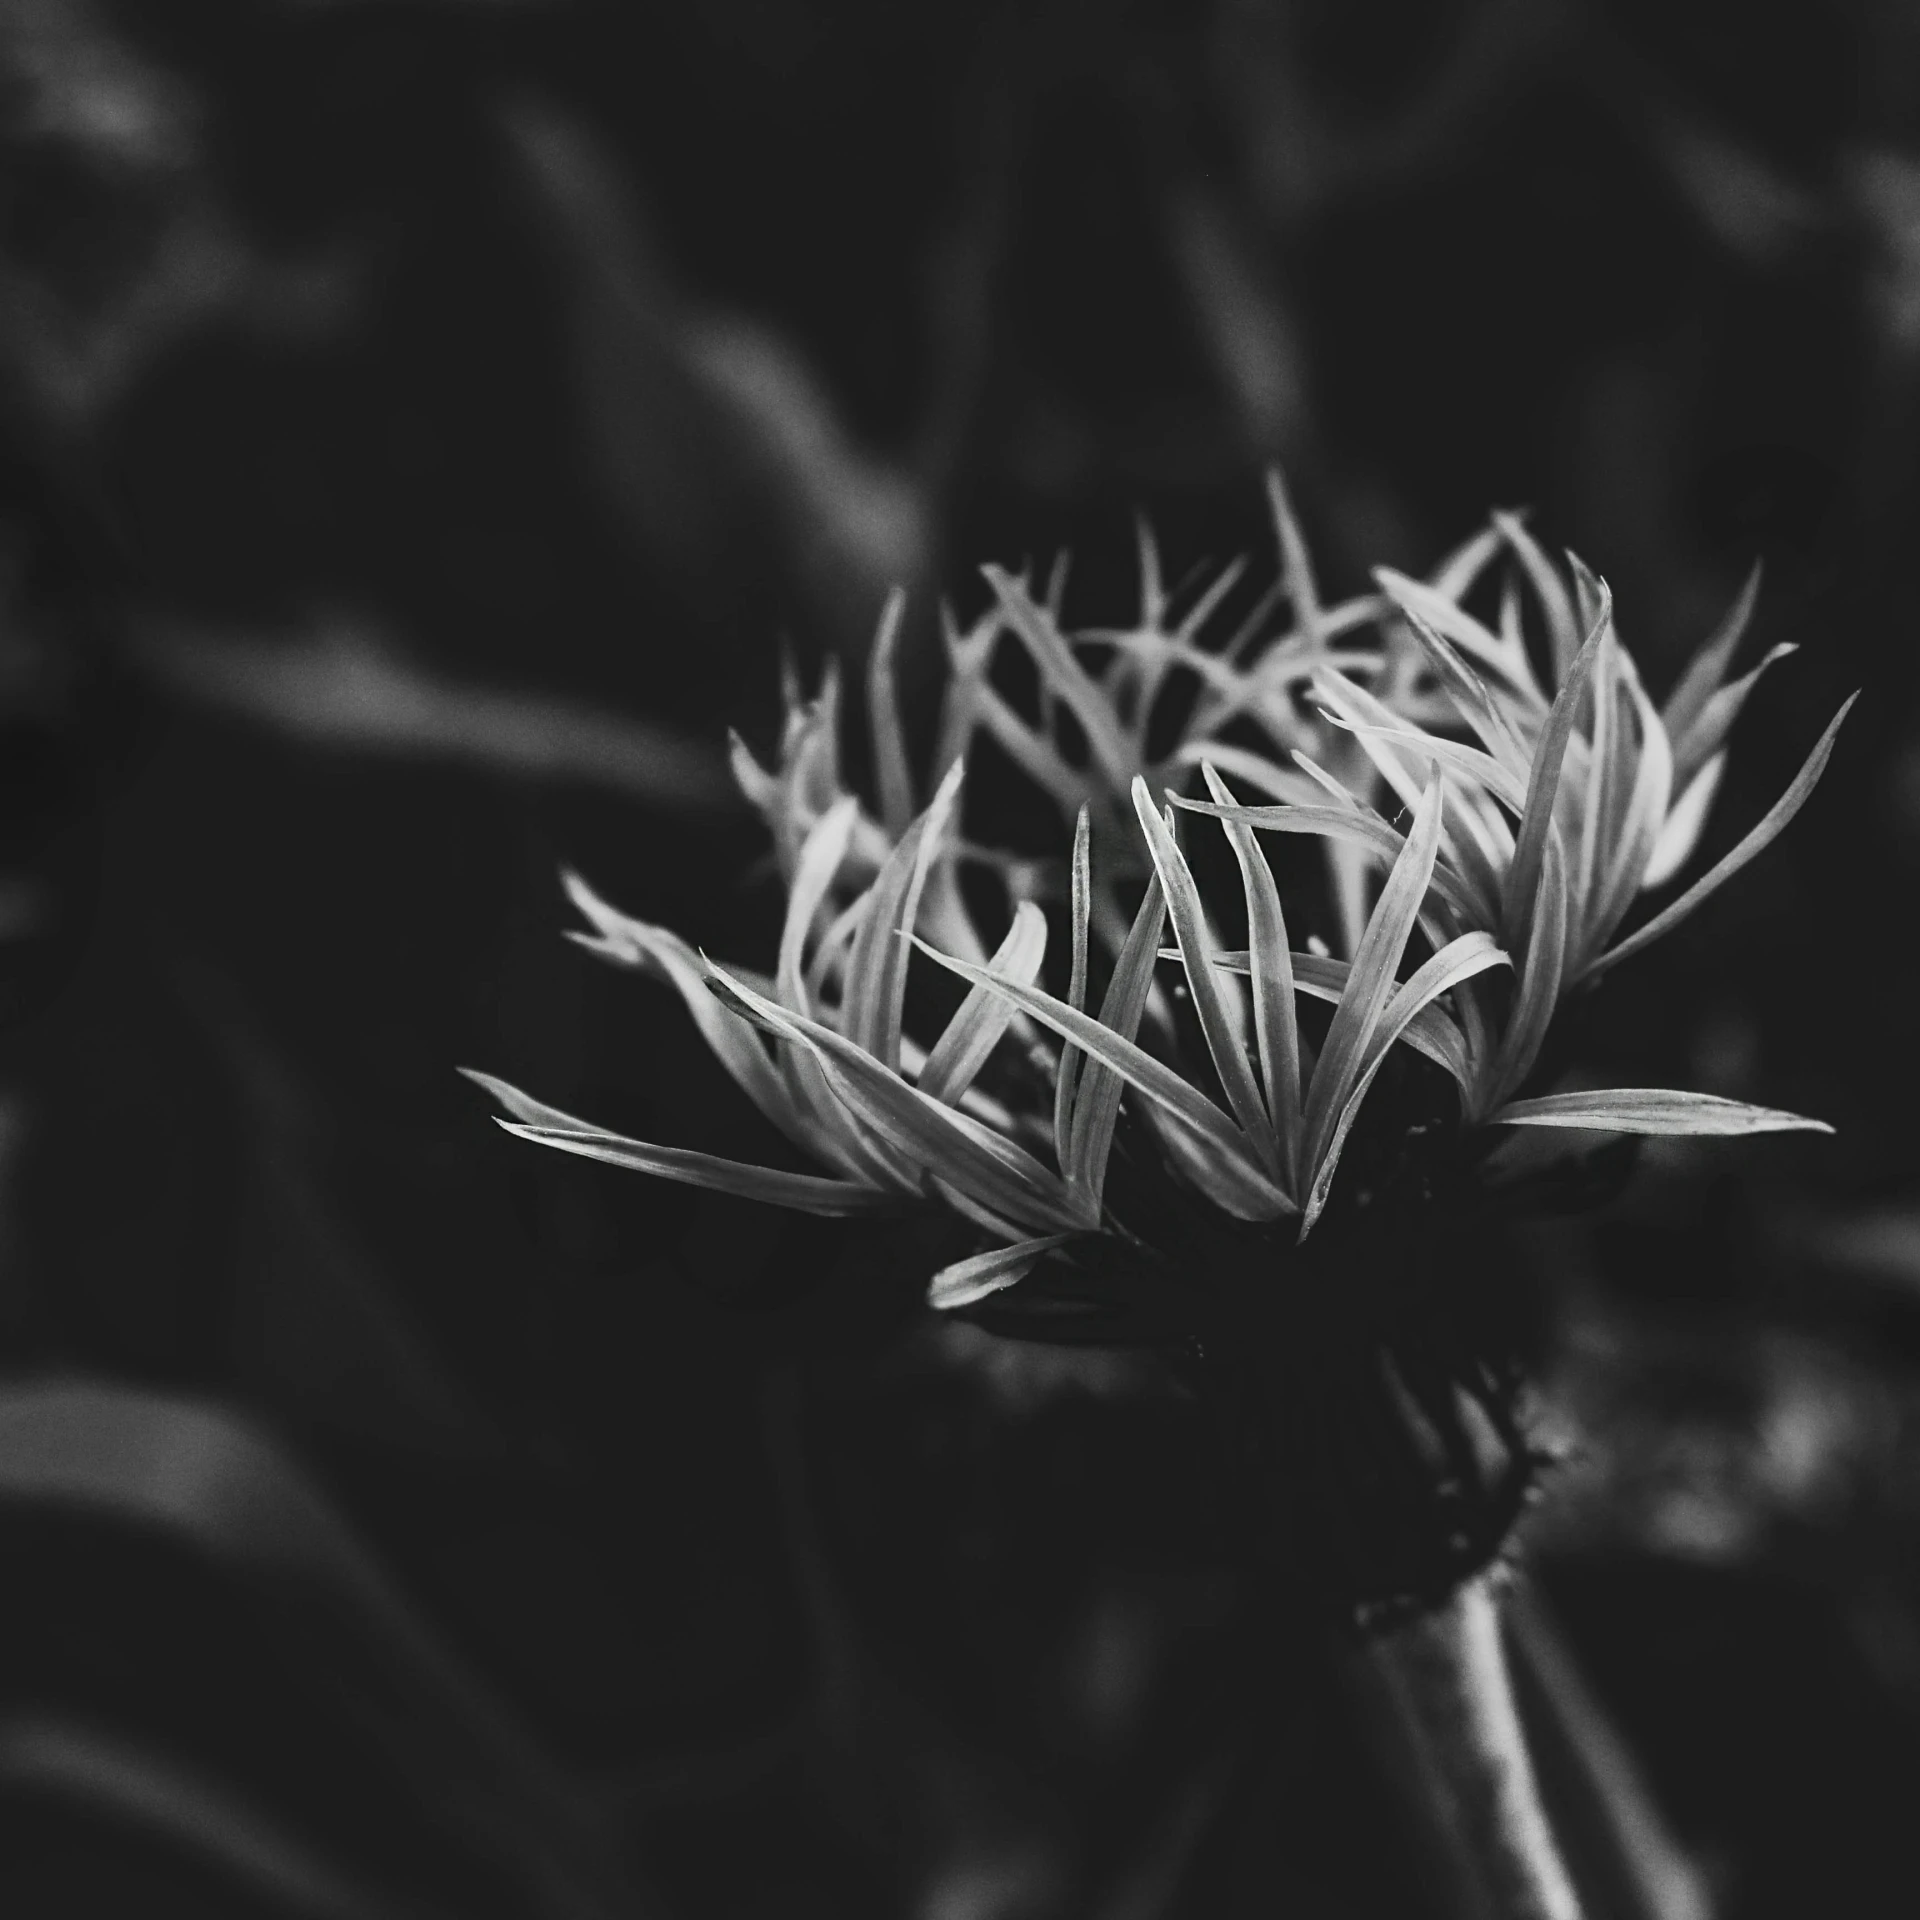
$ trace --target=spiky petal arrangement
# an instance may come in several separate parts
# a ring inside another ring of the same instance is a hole
[[[823,1174],[760,1168],[611,1134],[483,1075],[515,1133],[540,1144],[785,1207],[838,1216],[929,1206],[967,1222],[982,1246],[932,1276],[930,1303],[1042,1338],[1147,1338],[1200,1352],[1240,1415],[1241,1451],[1271,1457],[1290,1527],[1318,1542],[1343,1612],[1428,1604],[1496,1551],[1534,1464],[1515,1410],[1513,1374],[1434,1275],[1447,1223],[1485,1206],[1481,1165],[1497,1126],[1567,1126],[1627,1133],[1741,1133],[1822,1126],[1793,1114],[1662,1088],[1526,1094],[1561,999],[1655,939],[1772,841],[1813,791],[1844,709],[1780,801],[1730,854],[1634,933],[1618,934],[1638,894],[1667,877],[1702,816],[1728,728],[1755,675],[1723,685],[1741,621],[1728,622],[1659,712],[1614,631],[1607,590],[1575,562],[1571,593],[1514,520],[1501,518],[1424,584],[1383,573],[1378,646],[1335,654],[1283,501],[1276,495],[1297,626],[1208,654],[1186,739],[1151,774],[1140,766],[1155,677],[1196,652],[1193,630],[1168,631],[1152,566],[1141,627],[1090,673],[1059,634],[1056,609],[995,575],[996,620],[1019,635],[1090,747],[1078,785],[1058,779],[1038,733],[1016,754],[1058,803],[1078,799],[1064,902],[1071,951],[1062,995],[1043,987],[1048,918],[1008,863],[1009,926],[990,957],[953,882],[959,841],[960,760],[917,814],[887,684],[897,608],[883,628],[873,684],[882,807],[877,819],[839,784],[830,700],[795,711],[777,773],[736,757],[780,849],[789,902],[774,975],[714,965],[671,932],[628,919],[570,878],[594,950],[670,982],[750,1099]],[[1315,835],[1382,874],[1338,957],[1316,942],[1297,950],[1263,834]],[[1453,1116],[1426,1106],[1385,1126],[1410,1177],[1348,1195],[1332,1243],[1315,1240],[1358,1118],[1384,1072],[1418,1055],[1456,1083]],[[1271,1427],[1275,1406],[1312,1406],[1354,1435],[1353,1457],[1399,1464],[1332,1493]],[[1481,569],[1505,550],[1547,612],[1549,696],[1529,654],[1511,591],[1496,633],[1460,604]],[[992,691],[978,638],[957,651],[943,739],[964,749],[979,728],[1008,745],[1019,723]],[[904,1032],[908,964],[915,945],[968,990],[924,1052]],[[1237,899],[1208,898],[1176,830],[1181,811],[1217,819],[1239,880]],[[1241,805],[1215,762],[1283,797],[1274,805]],[[1094,886],[1095,818],[1127,846]],[[1141,878],[1133,913],[1100,924],[1129,865]],[[1215,736],[1250,715],[1265,728],[1263,753]],[[1373,781],[1410,810],[1404,829],[1372,802]],[[1154,792],[1196,769],[1210,797]],[[1245,922],[1247,946],[1230,950],[1215,932],[1223,917]],[[1097,1011],[1090,1005],[1096,954],[1112,956]],[[1178,961],[1184,995],[1155,977],[1160,959]],[[1301,1019],[1302,998],[1332,1004],[1324,1026]],[[1303,682],[1323,711],[1299,720]]]

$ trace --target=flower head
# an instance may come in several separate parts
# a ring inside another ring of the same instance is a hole
[[[1172,627],[1149,543],[1143,545],[1143,615],[1134,629],[1063,635],[1057,601],[994,573],[995,611],[954,649],[941,741],[949,767],[921,807],[890,692],[897,603],[883,623],[868,681],[880,805],[872,812],[839,779],[835,680],[809,704],[793,688],[778,767],[764,770],[735,744],[742,783],[768,818],[788,896],[774,973],[715,965],[674,933],[627,918],[569,875],[589,949],[673,985],[727,1071],[817,1173],[769,1169],[609,1133],[482,1074],[516,1135],[551,1147],[779,1206],[838,1216],[932,1207],[965,1224],[979,1248],[932,1276],[930,1304],[1045,1339],[1169,1341],[1288,1382],[1254,1392],[1259,1424],[1290,1399],[1362,1428],[1356,1447],[1403,1457],[1406,1473],[1345,1505],[1308,1472],[1286,1497],[1345,1569],[1333,1584],[1345,1607],[1434,1592],[1495,1550],[1533,1468],[1505,1369],[1426,1281],[1445,1222],[1497,1202],[1483,1165],[1498,1127],[1526,1125],[1643,1133],[1739,1133],[1822,1126],[1789,1113],[1669,1089],[1528,1092],[1563,997],[1647,946],[1768,845],[1805,802],[1830,755],[1842,708],[1785,794],[1729,855],[1633,932],[1620,934],[1638,896],[1668,879],[1697,839],[1733,717],[1766,662],[1728,684],[1752,589],[1658,710],[1614,630],[1608,589],[1573,561],[1570,588],[1511,517],[1497,519],[1424,584],[1387,572],[1366,611],[1323,615],[1282,497],[1275,495],[1296,629],[1266,646],[1195,644],[1219,582]],[[960,834],[962,757],[984,731],[1074,820],[1063,885]],[[1287,903],[1264,838],[1304,833],[1338,849],[1343,953],[1294,934],[1313,903]],[[1537,669],[1510,590],[1497,631],[1464,610],[1461,597],[1500,552],[1512,555],[1545,614],[1547,646]],[[916,953],[966,986],[958,1007],[924,1048],[907,1031],[907,975]],[[990,682],[992,643],[1011,631],[1038,669],[1043,727],[1020,718]],[[955,878],[963,860],[997,871],[1007,903],[1005,930],[989,952]],[[1150,710],[1175,671],[1198,687],[1173,747],[1155,749]],[[1050,920],[1064,918],[1068,954],[1045,985]],[[1365,1178],[1341,1182],[1365,1111]],[[1074,765],[1056,731],[1066,713],[1086,746]],[[1265,789],[1273,804],[1242,804],[1227,777]],[[1330,644],[1371,620],[1377,646]],[[1182,818],[1223,841],[1182,845]],[[1321,712],[1295,723],[1303,687]]]
[[[995,1244],[934,1287],[940,1305],[977,1301],[1076,1238],[1134,1238],[1103,1188],[1124,1097],[1181,1184],[1234,1222],[1281,1223],[1303,1240],[1322,1215],[1360,1106],[1396,1046],[1426,1057],[1457,1083],[1463,1125],[1539,1124],[1644,1132],[1746,1132],[1819,1123],[1702,1095],[1639,1088],[1519,1099],[1563,995],[1656,939],[1773,840],[1806,800],[1830,753],[1842,708],[1781,800],[1718,865],[1633,933],[1615,937],[1639,893],[1665,879],[1698,831],[1733,716],[1772,655],[1737,682],[1725,677],[1753,601],[1750,587],[1659,711],[1614,630],[1608,589],[1574,560],[1570,589],[1515,519],[1502,515],[1425,584],[1385,570],[1372,614],[1399,617],[1416,653],[1331,647],[1362,615],[1322,613],[1296,528],[1276,487],[1274,501],[1296,631],[1244,660],[1248,628],[1215,653],[1194,644],[1232,569],[1173,625],[1151,542],[1142,536],[1142,613],[1136,627],[1063,636],[1056,606],[990,569],[997,610],[954,647],[943,746],[990,734],[1061,804],[1078,801],[1065,901],[1071,954],[1064,998],[1043,986],[1047,915],[1010,877],[1010,925],[990,956],[951,876],[958,857],[999,860],[959,838],[959,758],[920,812],[891,689],[900,602],[890,603],[874,648],[868,689],[881,803],[876,817],[840,781],[835,678],[809,703],[792,688],[778,768],[763,769],[735,742],[742,783],[768,817],[789,895],[775,973],[716,967],[670,931],[627,919],[571,875],[567,889],[593,926],[583,945],[673,984],[735,1081],[824,1175],[785,1174],[613,1136],[488,1079],[525,1138],[815,1213],[853,1213],[931,1201],[959,1211]],[[1315,800],[1243,805],[1218,764],[1279,784],[1275,765],[1214,736],[1226,719],[1264,712],[1277,745],[1276,698],[1304,679],[1378,784],[1411,811],[1404,828],[1297,744],[1291,753]],[[1311,833],[1384,872],[1345,958],[1294,941],[1262,834]],[[988,679],[991,641],[1014,632],[1039,668],[1045,714],[1071,713],[1088,747],[1082,768],[1016,716]],[[1101,900],[1093,882],[1095,806],[1125,850],[1108,871],[1142,873],[1136,908],[1110,933],[1111,977],[1097,1012],[1086,1001]],[[1546,616],[1545,691],[1509,593],[1498,632],[1465,611],[1461,597],[1500,550],[1513,554]],[[903,1028],[910,941],[968,985],[960,1010],[924,1051]],[[1174,826],[1178,809],[1218,819],[1240,878],[1240,899],[1207,901]],[[1145,772],[1149,714],[1167,673],[1205,659],[1187,734]],[[1197,767],[1210,799],[1154,792],[1155,780]],[[1177,959],[1191,1019],[1182,1024],[1155,969]],[[990,1093],[988,1064],[1011,1034],[1019,1068]],[[1317,1046],[1302,1029],[1301,997],[1333,1006]],[[1224,911],[1248,927],[1246,948],[1227,949],[1215,932]]]

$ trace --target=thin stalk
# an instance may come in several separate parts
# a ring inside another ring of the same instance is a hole
[[[1494,1920],[1581,1920],[1581,1907],[1545,1814],[1511,1689],[1496,1599],[1485,1574],[1463,1585],[1442,1608],[1369,1644],[1368,1659],[1462,1882],[1462,1908]]]

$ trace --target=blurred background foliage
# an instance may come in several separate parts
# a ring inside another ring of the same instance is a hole
[[[1022,1356],[917,1314],[910,1249],[513,1147],[451,1070],[474,1061],[640,1135],[753,1156],[763,1142],[669,995],[606,972],[560,940],[559,862],[722,955],[760,957],[778,905],[723,762],[725,727],[771,742],[781,657],[857,664],[888,586],[908,586],[910,693],[929,716],[939,595],[976,605],[975,565],[1074,551],[1070,612],[1096,622],[1131,604],[1135,512],[1184,567],[1266,547],[1259,474],[1280,461],[1338,590],[1377,561],[1418,568],[1502,503],[1603,570],[1657,685],[1763,557],[1760,639],[1804,646],[1756,695],[1722,802],[1721,845],[1776,792],[1841,694],[1869,688],[1804,823],[1650,962],[1611,981],[1582,1043],[1616,1080],[1681,1083],[1828,1116],[1840,1143],[1660,1144],[1628,1197],[1600,1215],[1527,1228],[1505,1253],[1569,1461],[1532,1531],[1521,1676],[1549,1778],[1598,1777],[1613,1824],[1570,1833],[1596,1915],[1911,1914],[1920,1903],[1910,1812],[1920,1781],[1920,1049],[1904,915],[1920,863],[1920,691],[1910,577],[1920,506],[1920,9],[1904,0],[1741,7],[1722,0],[707,1],[680,10],[603,0],[15,0],[0,12],[0,1642],[0,1850],[12,1914],[1005,1917],[1439,1912],[1350,1675],[1243,1571],[1205,1435],[1139,1364]]]

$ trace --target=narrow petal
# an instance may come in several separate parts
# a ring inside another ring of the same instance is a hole
[[[1774,664],[1799,650],[1792,643],[1784,643],[1774,646],[1747,674],[1711,694],[1701,711],[1680,734],[1673,736],[1673,747],[1678,777],[1685,781],[1723,748],[1758,679]]]
[[[1306,1238],[1325,1206],[1342,1149],[1371,1085],[1395,1041],[1410,1036],[1416,1017],[1431,1010],[1431,1002],[1477,974],[1511,962],[1486,932],[1467,933],[1430,957],[1391,997],[1369,1042],[1361,1072],[1346,1100],[1316,1169],[1302,1218],[1301,1237]]]
[[[1382,570],[1376,577],[1391,581],[1390,592],[1401,612],[1414,611],[1470,658],[1482,672],[1491,676],[1497,691],[1530,709],[1544,708],[1546,701],[1523,651],[1489,630],[1445,593],[1406,576]]]
[[[1565,858],[1557,831],[1549,837],[1546,857],[1527,930],[1519,988],[1506,1020],[1499,1048],[1490,1065],[1487,1084],[1469,1101],[1469,1119],[1475,1119],[1521,1084],[1537,1059],[1557,1005],[1565,969],[1568,934],[1568,893]]]
[[[1412,609],[1403,609],[1408,625],[1427,660],[1462,719],[1473,729],[1490,755],[1517,778],[1524,778],[1529,764],[1529,751],[1482,681],[1460,653],[1440,633]]]
[[[972,710],[975,724],[991,736],[1025,774],[1065,810],[1078,806],[1086,789],[1086,777],[1069,767],[1059,756],[1052,743],[1027,726],[992,686],[983,682],[973,691]]]
[[[642,1143],[618,1135],[589,1130],[561,1130],[502,1120],[496,1122],[510,1134],[554,1149],[625,1169],[667,1178],[685,1184],[785,1208],[832,1217],[868,1214],[899,1207],[898,1196],[852,1181],[789,1173],[755,1166],[697,1152]]]
[[[1029,1015],[1082,1047],[1090,1058],[1150,1099],[1170,1109],[1220,1152],[1246,1162],[1251,1159],[1247,1140],[1226,1114],[1166,1065],[1085,1014],[1076,1012],[1042,990],[1001,980],[981,969],[926,949],[936,961],[967,979],[988,983]]]
[[[963,1186],[948,1180],[937,1171],[928,1171],[927,1180],[931,1194],[1000,1243],[1013,1244],[1029,1237],[1033,1231],[1032,1226],[1017,1224],[984,1204]]]
[[[1408,727],[1363,689],[1329,670],[1318,678],[1314,685],[1332,710],[1328,717],[1359,740],[1406,806],[1416,804],[1420,784],[1411,769],[1424,761],[1436,760],[1457,774],[1486,788],[1518,815],[1524,815],[1528,786],[1486,752]]]
[[[900,719],[895,668],[898,644],[906,603],[905,590],[895,586],[888,595],[873,642],[868,671],[869,722],[882,820],[891,836],[904,835],[913,816],[913,785]]]
[[[710,976],[716,991],[740,1004],[777,1034],[815,1055],[838,1095],[854,1113],[924,1174],[935,1169],[1008,1219],[1029,1229],[1064,1229],[1078,1225],[1078,1217],[1060,1181],[1039,1162],[1008,1144],[1005,1155],[984,1150],[970,1132],[963,1115],[924,1096],[845,1037],[757,995],[716,967]]]
[[[889,1069],[897,1068],[909,949],[898,935],[912,927],[928,871],[958,794],[964,763],[956,762],[946,775],[928,809],[915,820],[886,863],[867,895],[868,906],[848,960],[841,1023],[848,1037]]]
[[[1429,1004],[1414,1016],[1402,1036],[1411,1047],[1446,1071],[1465,1092],[1471,1088],[1472,1060],[1464,1034],[1448,1012]],[[1297,992],[1336,1005],[1343,995],[1350,975],[1350,963],[1346,960],[1295,951],[1291,958]],[[1235,972],[1250,973],[1250,955],[1229,950],[1216,956],[1216,964]],[[1175,950],[1163,950],[1162,958],[1178,958]]]
[[[1301,806],[1223,808],[1218,804],[1176,798],[1175,804],[1185,810],[1243,823],[1258,830],[1316,834],[1362,847],[1389,866],[1401,856],[1407,838],[1370,808],[1347,809]],[[1467,922],[1485,922],[1491,903],[1462,881],[1454,871],[1436,862],[1429,884],[1454,917]]]
[[[791,880],[776,973],[781,998],[798,1012],[808,1012],[802,969],[805,943],[842,862],[858,811],[858,801],[850,794],[837,801],[817,822],[801,846]]]
[[[1136,546],[1139,576],[1139,596],[1142,626],[1159,628],[1166,604],[1166,594],[1160,555],[1151,525],[1143,514],[1137,514],[1135,520]]]
[[[1130,755],[1113,713],[1101,692],[1075,658],[1064,636],[1044,609],[1035,603],[1022,583],[991,564],[982,570],[1009,624],[1031,654],[1045,690],[1069,709],[1084,731],[1092,758],[1116,787],[1124,782],[1131,770]]]
[[[1157,874],[1150,876],[1143,897],[1121,946],[1100,1010],[1099,1026],[1121,1040],[1134,1039],[1154,988],[1154,962],[1165,917],[1164,895]],[[1101,1198],[1123,1087],[1123,1077],[1097,1059],[1087,1058],[1081,1069],[1071,1124],[1068,1161],[1061,1168],[1075,1188],[1097,1201]]]
[[[1396,973],[1428,887],[1438,849],[1444,777],[1436,767],[1430,778],[1403,850],[1390,873],[1353,960],[1346,992],[1337,1006],[1308,1089],[1302,1171],[1310,1178],[1316,1175],[1341,1110],[1350,1093],[1381,1012],[1393,990]]]
[[[1212,1205],[1233,1218],[1254,1222],[1266,1222],[1298,1213],[1298,1204],[1246,1158],[1222,1154],[1168,1109],[1148,1100],[1139,1107],[1141,1118],[1178,1174]]]
[[[1195,737],[1178,746],[1166,764],[1171,767],[1188,768],[1208,763],[1276,800],[1301,804],[1316,804],[1320,794],[1310,778],[1262,755],[1223,742]]]
[[[1603,589],[1603,605],[1593,628],[1566,668],[1563,684],[1552,705],[1534,756],[1512,862],[1508,870],[1503,903],[1503,936],[1507,947],[1518,951],[1532,914],[1568,742],[1591,669],[1610,625],[1610,603]]]
[[[1610,865],[1582,915],[1570,972],[1576,975],[1613,934],[1642,886],[1663,831],[1671,797],[1673,760],[1665,729],[1637,680],[1629,685],[1640,730],[1639,762]]]
[[[1725,771],[1727,756],[1723,751],[1701,767],[1670,808],[1659,830],[1638,886],[1642,891],[1658,888],[1674,878],[1693,853],[1703,832]]]
[[[777,806],[780,794],[780,784],[776,776],[761,766],[737,731],[730,729],[728,734],[730,767],[744,796],[755,810],[765,817]]]
[[[521,1137],[611,1164],[808,1211],[841,1214],[874,1211],[891,1201],[885,1191],[860,1180],[833,1180],[754,1167],[705,1154],[636,1142],[539,1101],[505,1081],[477,1070],[461,1068],[459,1072],[492,1095],[516,1119],[498,1123]]]
[[[711,1051],[756,1107],[796,1144],[807,1146],[805,1119],[793,1103],[763,1043],[751,1025],[721,1006],[706,988],[703,969],[695,951],[675,933],[628,918],[604,902],[579,875],[568,871],[562,877],[569,898],[596,929],[597,941],[580,936],[580,944],[629,964],[642,966],[675,988]]]
[[[1289,1187],[1294,1184],[1302,1122],[1300,1047],[1290,946],[1282,905],[1274,875],[1249,826],[1223,815],[1221,821],[1240,867],[1247,912],[1256,1047],[1268,1109],[1279,1145],[1279,1166]],[[1217,803],[1233,807],[1236,798],[1210,763],[1201,771]]]
[[[1687,730],[1725,679],[1726,672],[1751,620],[1762,578],[1762,566],[1756,561],[1729,610],[1688,665],[1662,708],[1662,718],[1670,737],[1677,739]]]
[[[955,1105],[974,1080],[1014,1017],[1012,1009],[999,997],[975,985],[932,1048],[916,1083],[928,1098]],[[992,971],[1030,984],[1039,975],[1047,939],[1046,915],[1032,902],[1023,902],[1016,908],[1012,927],[989,963]]]
[[[1584,793],[1578,806],[1563,806],[1559,812],[1575,859],[1572,881],[1573,919],[1577,925],[1585,922],[1585,904],[1601,887],[1608,862],[1606,835],[1609,784],[1620,780],[1619,755],[1631,742],[1615,737],[1623,732],[1615,694],[1615,660],[1621,650],[1611,633],[1604,636],[1592,670],[1592,726]],[[1565,802],[1572,799],[1573,781],[1566,780],[1559,797]]]
[[[1509,1103],[1493,1114],[1491,1123],[1572,1128],[1660,1135],[1732,1135],[1793,1130],[1833,1132],[1828,1122],[1700,1093],[1663,1089],[1615,1088],[1586,1092],[1564,1093]]]
[[[1281,577],[1294,610],[1296,622],[1314,646],[1322,644],[1324,617],[1309,554],[1278,466],[1269,468],[1266,477],[1268,501],[1274,519],[1281,560]]]
[[[1131,793],[1168,906],[1198,1020],[1230,1107],[1258,1158],[1269,1172],[1277,1174],[1280,1166],[1278,1140],[1244,1051],[1237,1022],[1233,1018],[1211,956],[1217,950],[1192,873],[1149,794],[1144,778],[1135,777]]]
[[[1792,783],[1763,819],[1716,865],[1658,914],[1587,967],[1586,977],[1594,977],[1640,951],[1681,922],[1709,896],[1773,842],[1795,816],[1812,793],[1830,757],[1838,730],[1859,695],[1856,691],[1839,709]]]
[[[1545,615],[1556,682],[1564,687],[1582,643],[1581,628],[1567,590],[1546,555],[1517,516],[1509,512],[1495,512],[1493,521],[1525,572]]]
[[[1370,1072],[1393,1043],[1409,1036],[1423,1017],[1444,1016],[1431,1004],[1467,980],[1497,967],[1512,967],[1511,957],[1482,929],[1457,936],[1423,962],[1404,983],[1396,987],[1366,1048],[1362,1072]]]
[[[844,993],[847,961],[854,939],[869,913],[869,895],[862,893],[847,904],[829,923],[817,940],[805,973],[806,989],[810,1004],[824,1010],[829,1002],[840,1002]]]
[[[1073,1234],[1055,1234],[1022,1241],[1012,1246],[995,1249],[944,1267],[930,1279],[927,1296],[928,1305],[938,1311],[951,1311],[972,1305],[1019,1282],[1043,1256],[1074,1239]]]
[[[1090,812],[1084,804],[1077,814],[1071,862],[1071,967],[1068,1000],[1076,1012],[1084,1010],[1087,987],[1091,903]],[[1063,1044],[1056,1074],[1054,1128],[1056,1159],[1063,1175],[1072,1178],[1070,1143],[1075,1098],[1084,1056],[1070,1043]]]
[[[1428,584],[1432,590],[1450,602],[1458,602],[1473,586],[1499,551],[1503,543],[1498,529],[1490,525],[1481,529],[1446,556],[1430,577]]]
[[[1157,659],[1164,664],[1194,656],[1196,651],[1195,642],[1205,626],[1246,572],[1247,564],[1244,558],[1236,558],[1221,567],[1182,616],[1177,626],[1168,637],[1174,644],[1158,652]]]

